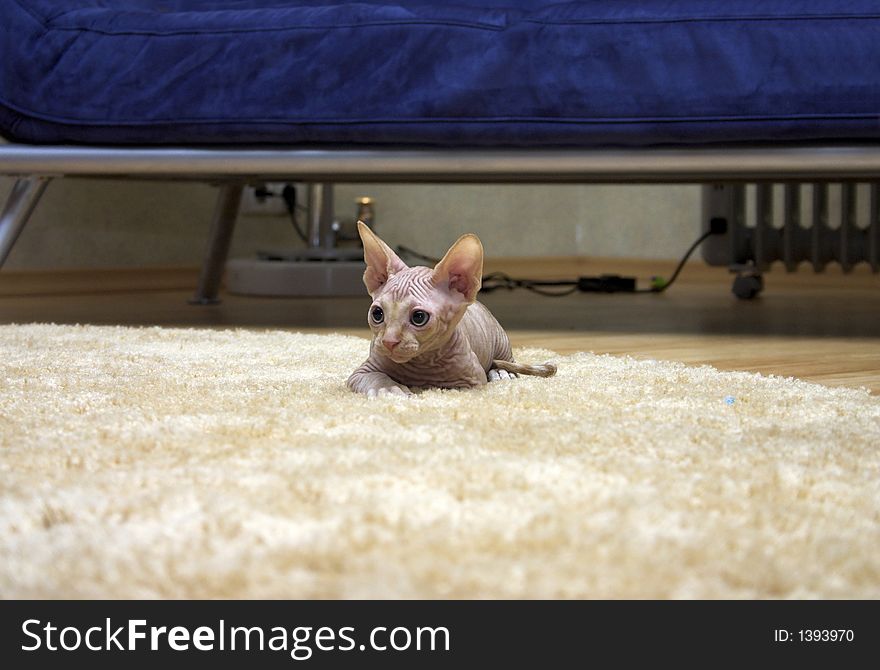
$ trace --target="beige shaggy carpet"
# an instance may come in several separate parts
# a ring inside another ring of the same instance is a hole
[[[368,353],[366,339],[289,333],[32,325],[0,327],[0,591],[2,597],[290,597],[349,598],[544,597],[747,598],[880,597],[880,399],[862,391],[829,388],[793,380],[588,354],[555,357],[560,373],[550,379],[524,378],[471,391],[430,391],[413,398],[365,399],[345,390],[345,377]],[[518,351],[524,361],[544,361],[551,352]]]

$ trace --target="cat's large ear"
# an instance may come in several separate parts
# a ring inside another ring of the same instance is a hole
[[[373,296],[376,291],[387,282],[392,275],[409,268],[364,222],[358,221],[358,231],[364,247],[364,259],[367,266],[363,279],[369,294]]]
[[[433,270],[433,280],[435,285],[440,287],[444,286],[463,295],[468,304],[474,302],[481,286],[483,262],[483,249],[479,238],[472,234],[466,234],[459,238]]]

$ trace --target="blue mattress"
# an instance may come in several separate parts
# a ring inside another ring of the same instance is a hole
[[[30,143],[179,144],[598,146],[733,142],[880,139],[880,3],[876,0],[633,0],[565,2],[501,0],[327,2],[323,0],[0,0],[0,132],[11,140]]]

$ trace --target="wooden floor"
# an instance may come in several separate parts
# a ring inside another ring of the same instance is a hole
[[[730,294],[731,275],[725,270],[693,263],[684,270],[677,283],[664,294],[576,294],[562,298],[540,297],[525,291],[499,292],[480,297],[507,329],[515,346],[541,346],[561,352],[588,351],[707,364],[722,368],[794,376],[828,385],[863,386],[880,394],[880,278],[861,267],[846,277],[836,267],[819,276],[806,269],[789,275],[777,269],[765,276],[766,290],[758,300],[739,301]],[[0,324],[36,322],[219,327],[280,328],[311,332],[339,332],[368,336],[365,318],[368,298],[282,299],[225,296],[221,305],[200,308],[186,304],[198,275],[194,268],[38,273],[0,272]],[[572,259],[533,260],[513,259],[487,264],[486,271],[503,270],[517,277],[566,277],[607,272],[631,274],[645,280],[652,274],[669,274],[673,264],[667,262]]]

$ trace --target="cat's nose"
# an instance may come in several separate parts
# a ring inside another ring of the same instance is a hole
[[[382,342],[385,347],[391,352],[400,342],[400,340],[387,339],[383,339]]]

